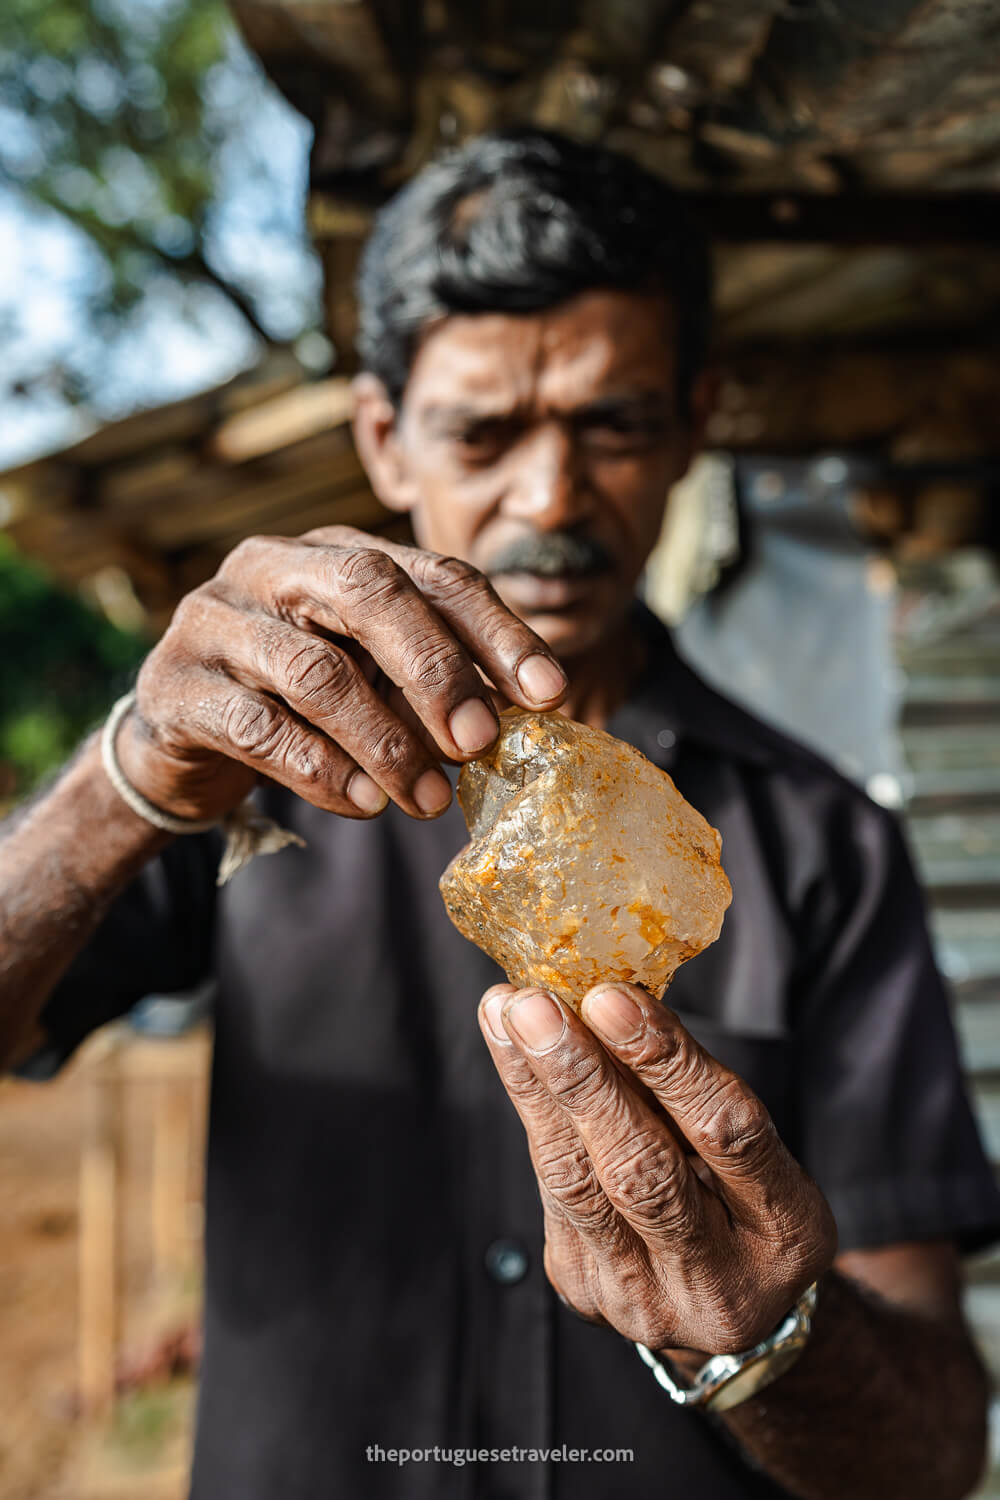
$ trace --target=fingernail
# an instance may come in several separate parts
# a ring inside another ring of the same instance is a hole
[[[358,770],[354,773],[347,787],[348,799],[364,813],[374,813],[382,810],[388,800],[384,791],[363,771]]]
[[[472,754],[484,749],[496,740],[499,730],[497,719],[483,699],[471,698],[461,704],[453,711],[448,720],[449,730],[455,742],[463,752]]]
[[[503,1006],[508,996],[503,992],[497,992],[489,996],[483,1003],[483,1011],[489,1031],[498,1043],[509,1046],[513,1045],[503,1026],[502,1015]]]
[[[449,803],[451,796],[451,785],[439,770],[429,769],[422,774],[413,788],[413,799],[420,811],[429,814],[443,809]]]
[[[553,998],[544,992],[532,992],[515,1001],[506,1012],[507,1018],[519,1037],[531,1051],[538,1053],[548,1051],[560,1040],[566,1028],[566,1022],[563,1013]]]
[[[535,654],[526,658],[517,669],[517,680],[525,695],[536,702],[546,702],[560,695],[568,684],[564,673],[554,661],[540,654]]]
[[[640,1036],[645,1024],[645,1018],[642,1011],[630,996],[616,989],[604,989],[586,998],[583,1005],[584,1019],[611,1042],[621,1045]]]

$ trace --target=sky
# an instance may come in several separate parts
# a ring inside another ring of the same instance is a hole
[[[143,407],[168,402],[221,383],[258,360],[262,346],[244,319],[222,294],[208,286],[183,286],[166,275],[154,280],[120,336],[111,342],[95,338],[84,313],[88,292],[103,273],[100,259],[85,236],[63,217],[29,200],[14,187],[0,183],[0,322],[7,379],[21,380],[20,393],[0,400],[0,468],[7,468],[66,445],[101,424]],[[210,74],[210,105],[226,123],[226,135],[213,163],[218,188],[207,250],[213,269],[236,280],[252,296],[262,322],[273,337],[284,341],[316,326],[319,318],[322,276],[304,229],[304,206],[311,128],[281,97],[235,38],[230,56]],[[71,406],[62,394],[54,374],[69,361],[99,375],[99,399],[92,410]],[[143,190],[123,162],[121,193]],[[0,119],[10,146],[10,122]],[[315,336],[307,347],[316,354]]]

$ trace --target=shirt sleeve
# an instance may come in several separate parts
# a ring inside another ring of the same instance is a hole
[[[219,835],[213,832],[177,839],[122,892],[91,939],[70,966],[50,996],[39,1018],[46,1042],[15,1070],[22,1078],[43,1079],[54,1075],[88,1034],[132,1009],[145,995],[179,993],[193,988],[211,975],[216,903],[215,877],[221,850]]]
[[[897,820],[860,796],[846,808],[842,801],[830,831],[833,876],[822,931],[797,986],[792,1027],[801,1159],[826,1194],[838,1224],[842,1249],[865,1248],[907,1241],[949,1237],[968,1252],[1000,1239],[1000,1196],[965,1090],[948,998],[933,957],[922,893]]]

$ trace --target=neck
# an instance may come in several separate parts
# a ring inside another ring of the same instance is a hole
[[[603,728],[625,700],[644,668],[646,656],[645,645],[626,616],[612,632],[588,651],[563,661],[570,678],[569,693],[559,711],[571,718],[597,728]]]

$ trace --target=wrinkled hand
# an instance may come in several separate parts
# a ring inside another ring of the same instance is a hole
[[[463,561],[367,535],[350,527],[332,525],[298,538],[252,537],[227,556],[215,577],[186,596],[138,676],[136,705],[118,736],[117,751],[126,777],[154,804],[183,818],[216,818],[236,806],[262,776],[277,782],[324,810],[351,818],[373,816],[391,799],[411,817],[435,817],[450,803],[451,789],[438,764],[443,760],[465,761],[491,744],[498,732],[496,698],[527,708],[554,708],[566,692],[566,678],[545,642],[503,604],[484,575]]]
[[[579,1314],[656,1349],[691,1349],[713,1354],[747,1349],[772,1331],[802,1292],[832,1264],[837,1239],[832,1214],[821,1193],[784,1147],[763,1104],[743,1081],[709,1055],[667,1009],[635,985],[598,986],[583,1000],[584,1021],[543,992],[498,985],[482,996],[480,1023],[496,1067],[526,1130],[545,1215],[545,1270],[558,1295]]]

